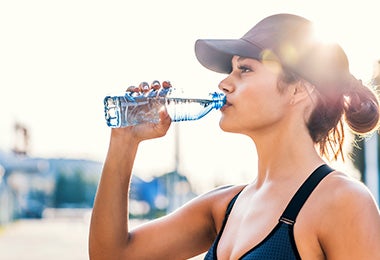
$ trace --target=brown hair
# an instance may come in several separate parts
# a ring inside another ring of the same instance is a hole
[[[356,134],[365,136],[378,128],[379,120],[379,99],[375,90],[368,86],[363,85],[362,82],[356,79],[352,76],[349,80],[339,85],[325,86],[321,88],[317,86],[318,94],[316,105],[307,123],[307,127],[310,135],[313,141],[319,148],[320,155],[330,160],[337,160],[339,155],[344,159],[343,151],[344,133],[344,122]],[[298,76],[285,68],[279,78],[279,90],[283,89],[283,82],[286,85],[301,80]]]

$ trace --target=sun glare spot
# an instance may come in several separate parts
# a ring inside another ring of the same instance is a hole
[[[336,31],[332,30],[332,25],[328,23],[318,22],[320,23],[314,23],[313,29],[314,33],[314,37],[319,41],[326,44],[337,43],[338,43],[338,41]]]
[[[283,59],[286,63],[291,65],[293,64],[297,64],[299,60],[299,52],[295,47],[290,44],[285,44],[282,46],[280,51],[283,57]]]

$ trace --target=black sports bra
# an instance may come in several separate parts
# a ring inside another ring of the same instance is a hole
[[[297,216],[307,199],[323,178],[334,170],[325,164],[317,168],[302,185],[295,194],[287,206],[280,218],[278,223],[266,237],[266,238],[243,255],[240,259],[243,260],[268,259],[284,260],[301,259],[295,243],[293,229]],[[240,193],[240,191],[230,202],[227,208],[222,227],[215,240],[204,259],[207,260],[217,260],[217,247],[234,204]]]

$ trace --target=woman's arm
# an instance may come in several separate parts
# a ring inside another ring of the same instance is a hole
[[[122,130],[118,129],[113,129],[111,135],[110,143],[108,153],[104,165],[95,200],[92,215],[90,227],[89,245],[90,255],[90,259],[116,259],[119,250],[125,246],[129,240],[128,235],[128,197],[131,174],[133,164],[137,150],[138,144],[134,139],[123,135]]]
[[[120,250],[125,248],[128,244],[130,240],[128,222],[128,212],[129,189],[133,165],[138,148],[140,142],[165,135],[170,125],[170,117],[163,111],[160,115],[161,122],[157,124],[144,124],[125,128],[113,129],[111,131],[110,142],[95,200],[93,210],[90,228],[89,247],[91,259],[113,259],[120,254]]]
[[[156,125],[143,125],[120,129],[112,129],[109,150],[104,165],[102,174],[94,204],[90,228],[89,247],[90,259],[100,259],[185,259],[203,252],[210,247],[221,224],[225,210],[229,201],[242,187],[235,187],[214,191],[203,195],[191,201],[171,214],[143,225],[131,231],[128,224],[128,212],[129,189],[132,169],[139,143],[144,140],[161,136],[165,134],[170,124],[170,119],[163,114],[160,123]]]

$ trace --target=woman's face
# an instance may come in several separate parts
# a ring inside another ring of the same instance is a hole
[[[232,60],[232,72],[219,84],[219,88],[227,94],[227,104],[221,109],[222,115],[220,122],[220,127],[225,131],[251,135],[259,131],[269,131],[272,129],[278,129],[278,127],[284,127],[283,119],[287,112],[290,102],[290,97],[285,93],[280,93],[278,86],[278,78],[281,71],[280,65],[273,61],[260,62],[254,59],[234,56]]]

